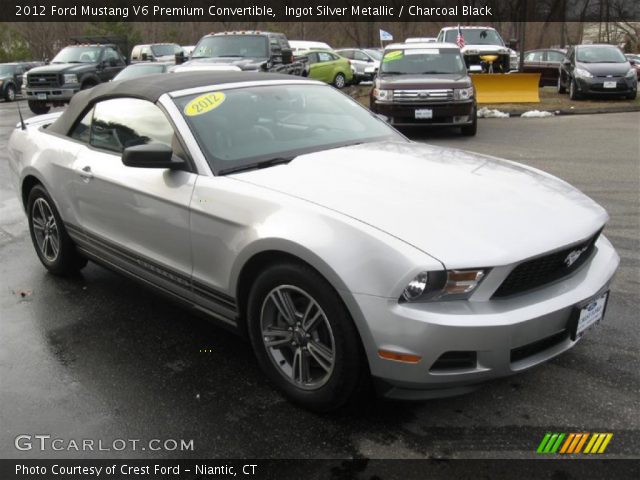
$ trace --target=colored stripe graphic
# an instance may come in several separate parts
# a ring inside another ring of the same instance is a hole
[[[613,433],[573,433],[567,434],[563,433],[547,432],[536,450],[538,454],[578,454],[582,453],[587,454],[600,454],[604,453],[613,436]],[[582,450],[586,443],[586,449]]]

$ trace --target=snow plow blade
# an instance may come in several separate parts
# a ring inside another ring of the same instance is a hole
[[[475,88],[477,103],[482,104],[507,103],[540,103],[539,88],[540,73],[513,73],[511,74],[472,74],[471,77]]]

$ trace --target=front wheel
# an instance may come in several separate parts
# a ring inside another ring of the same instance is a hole
[[[338,73],[335,78],[333,83],[336,88],[341,89],[345,87],[346,83],[346,78],[343,73]]]
[[[29,100],[28,105],[30,109],[34,114],[39,115],[45,114],[49,112],[50,111],[50,107],[44,102],[40,101]]]
[[[251,342],[260,366],[270,380],[274,383],[293,401],[315,411],[328,411],[338,409],[354,396],[364,376],[364,363],[361,343],[353,321],[337,293],[325,279],[309,267],[293,263],[272,266],[258,276],[250,293],[248,305],[248,325]]]
[[[6,89],[4,97],[7,102],[11,102],[15,100],[16,94],[16,90],[14,85],[11,84],[6,87]]]
[[[52,274],[65,275],[75,273],[87,264],[87,260],[78,253],[74,244],[68,234],[52,200],[46,191],[42,186],[36,185],[29,193],[27,209],[29,229],[34,247],[41,262]]]
[[[578,92],[577,85],[575,79],[571,79],[570,81],[569,88],[569,98],[572,100],[577,100],[581,98],[581,94]]]
[[[558,94],[564,94],[566,93],[566,89],[562,83],[561,79],[561,75],[558,76],[557,85],[557,90]]]

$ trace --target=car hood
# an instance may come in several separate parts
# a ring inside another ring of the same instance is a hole
[[[577,66],[586,70],[595,76],[605,76],[610,75],[615,77],[624,76],[632,68],[629,62],[621,63],[590,63],[576,62]]]
[[[80,73],[91,70],[95,70],[97,66],[97,63],[53,63],[48,65],[34,68],[27,72],[28,76],[47,73]]]
[[[205,66],[210,65],[227,65],[236,66],[245,71],[249,71],[260,70],[262,64],[268,61],[268,58],[248,58],[226,57],[214,57],[210,58],[194,59],[184,63],[183,65]]]
[[[379,75],[376,82],[380,88],[395,90],[393,89],[422,88],[462,88],[471,86],[471,78],[467,75],[463,73],[461,74],[439,74],[417,75],[393,75],[383,74]]]
[[[380,142],[340,148],[299,156],[288,164],[235,174],[230,177],[320,205],[372,226],[406,242],[439,260],[449,268],[467,268],[506,265],[586,239],[604,225],[608,217],[603,208],[576,189],[549,174],[518,164],[490,157],[457,150],[407,142]]]

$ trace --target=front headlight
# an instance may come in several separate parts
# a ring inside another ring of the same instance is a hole
[[[593,76],[590,72],[582,68],[577,67],[574,72],[574,73],[576,77],[587,78],[592,78]]]
[[[460,300],[467,299],[482,281],[488,270],[486,269],[473,269],[471,270],[459,270],[437,271],[422,272],[415,277],[405,288],[400,299],[401,302],[421,302],[441,300]]]
[[[469,88],[454,89],[454,100],[467,100],[471,98],[473,98],[474,92],[474,91],[473,87],[467,87]]]
[[[73,74],[64,74],[64,84],[69,84],[78,83],[77,75]]]
[[[385,101],[391,101],[393,98],[393,91],[391,90],[386,90],[375,88],[373,92],[373,95],[376,100]]]
[[[633,78],[637,77],[637,73],[635,69],[632,68],[626,73],[625,78]],[[1,82],[0,80],[0,84],[1,86]]]

